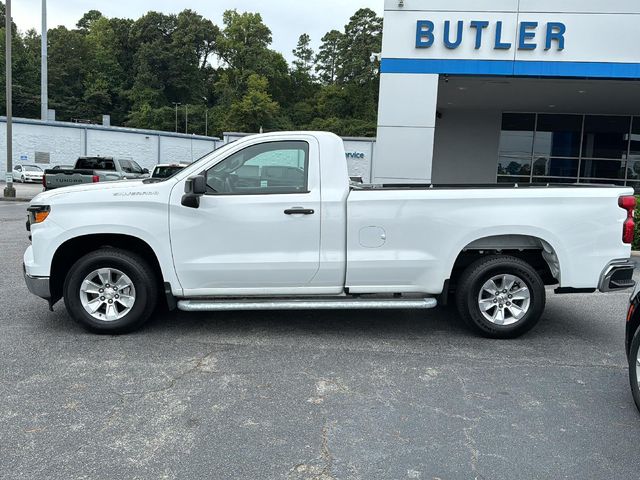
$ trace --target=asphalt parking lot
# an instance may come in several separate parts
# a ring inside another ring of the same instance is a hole
[[[637,442],[640,437],[640,418],[629,391],[624,347],[624,319],[628,294],[550,296],[545,316],[536,329],[518,340],[496,341],[477,338],[465,329],[452,310],[379,312],[267,312],[203,314],[163,313],[139,333],[118,337],[89,335],[68,318],[61,303],[50,313],[45,302],[29,295],[22,281],[21,256],[29,241],[24,226],[26,204],[0,202],[0,245],[3,263],[0,281],[0,477],[10,479],[318,479],[532,479],[536,478],[627,479],[640,477]]]

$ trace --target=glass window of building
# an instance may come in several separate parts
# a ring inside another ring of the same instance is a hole
[[[534,152],[535,158],[549,158],[553,157],[578,158],[580,154],[580,148],[583,117],[580,115],[565,115],[539,114],[535,133]]]
[[[535,114],[504,114],[502,122],[502,133],[500,139],[500,156],[515,157],[521,156],[530,157],[532,152],[535,127]]]
[[[622,116],[585,116],[582,158],[626,159],[628,151],[628,142],[631,123],[631,118]]]
[[[498,182],[590,183],[629,185],[640,190],[640,117],[594,115],[558,114],[504,113],[497,172]],[[526,152],[531,145],[531,156]]]

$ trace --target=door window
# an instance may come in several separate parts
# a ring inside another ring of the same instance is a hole
[[[141,166],[134,161],[131,161],[129,162],[131,167],[132,173],[138,174],[142,174],[143,172],[143,170]]]
[[[133,164],[134,163],[127,160],[119,160],[120,165],[123,172],[130,174],[137,173],[134,168]]]
[[[264,143],[248,147],[230,156],[206,172],[207,194],[220,195],[290,194],[307,192],[308,162],[309,147],[307,142],[301,141],[285,141]]]

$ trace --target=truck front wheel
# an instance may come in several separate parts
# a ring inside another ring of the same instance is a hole
[[[154,271],[144,259],[130,252],[112,248],[104,248],[83,256],[73,264],[66,278],[63,289],[65,305],[72,318],[89,330],[96,333],[117,334],[129,332],[140,327],[149,317],[155,308],[157,297],[157,287]]]
[[[473,263],[463,272],[457,289],[456,300],[458,311],[467,324],[483,336],[494,338],[514,338],[523,334],[535,326],[542,316],[546,300],[544,284],[538,273],[526,262],[515,257],[504,255],[495,255],[482,258]]]

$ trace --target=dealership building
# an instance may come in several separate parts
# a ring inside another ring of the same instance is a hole
[[[377,145],[372,167],[372,181],[392,183],[492,183],[498,182],[591,183],[612,183],[640,187],[640,0],[385,0],[385,7]]]

